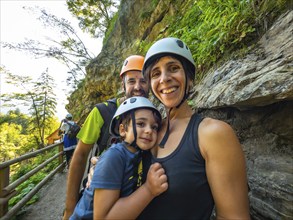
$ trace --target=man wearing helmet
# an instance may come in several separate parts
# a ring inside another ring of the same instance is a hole
[[[157,139],[157,133],[161,126],[161,117],[160,113],[147,98],[141,97],[133,97],[124,101],[117,110],[110,124],[110,131],[112,135],[119,137],[124,140],[120,143],[112,144],[110,148],[100,157],[95,169],[90,187],[86,189],[83,195],[77,204],[70,220],[83,219],[133,219],[143,210],[138,203],[132,206],[135,211],[128,211],[123,208],[126,203],[130,200],[130,194],[140,186],[138,190],[151,192],[150,200],[154,197],[160,194],[166,190],[168,186],[167,182],[167,178],[162,168],[157,164],[153,165],[151,169],[155,169],[155,174],[159,176],[154,183],[148,179],[154,177],[148,176],[146,183],[142,184],[141,180],[142,174],[141,166],[142,154],[153,147],[156,143]]]
[[[65,212],[63,218],[64,220],[69,218],[72,213],[77,202],[79,197],[80,186],[86,166],[88,157],[91,150],[96,142],[100,139],[101,129],[103,124],[110,123],[110,121],[106,121],[105,122],[98,109],[95,107],[90,113],[87,118],[81,130],[78,134],[79,141],[71,162],[71,165],[69,171],[67,184],[66,203]],[[125,98],[115,100],[118,107],[122,101],[126,98],[134,96],[141,96],[148,97],[148,85],[144,79],[141,72],[143,63],[144,61],[144,57],[136,55],[127,57],[124,62],[120,74],[122,81],[122,86],[125,93]]]

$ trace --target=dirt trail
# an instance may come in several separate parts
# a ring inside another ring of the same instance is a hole
[[[67,173],[65,170],[64,172],[55,174],[53,178],[38,192],[39,196],[39,201],[26,208],[26,212],[22,215],[16,218],[19,220],[58,220],[62,219],[62,216],[64,208],[66,191],[66,183]]]

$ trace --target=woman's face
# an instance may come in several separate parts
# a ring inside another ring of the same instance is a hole
[[[169,56],[161,58],[153,67],[150,71],[150,80],[151,88],[155,96],[168,108],[176,107],[180,103],[183,98],[185,91],[184,92],[185,84],[185,75],[183,67],[180,61],[176,59]]]

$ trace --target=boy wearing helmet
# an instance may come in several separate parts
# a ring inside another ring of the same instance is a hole
[[[106,151],[102,154],[96,166],[90,187],[86,189],[83,195],[79,201],[70,220],[81,219],[134,219],[143,210],[137,202],[132,208],[138,213],[128,211],[124,209],[124,201],[131,200],[130,194],[141,185],[141,179],[142,171],[141,166],[142,154],[153,147],[156,143],[157,139],[157,133],[161,126],[161,117],[160,113],[149,100],[143,97],[133,97],[124,101],[117,110],[110,124],[110,134],[121,137],[123,141],[120,143],[114,144]],[[155,169],[158,178],[148,177],[146,182],[141,188],[142,191],[146,189],[151,192],[152,198],[165,191],[168,187],[166,175],[161,167],[153,167],[149,169]]]
[[[79,198],[79,194],[81,182],[83,177],[87,162],[88,157],[91,150],[96,142],[104,138],[107,134],[101,134],[102,126],[108,127],[110,122],[105,120],[102,116],[99,110],[95,107],[90,113],[85,121],[81,130],[78,134],[79,141],[74,154],[72,158],[68,176],[67,186],[66,201],[66,205],[64,214],[63,219],[67,220],[72,213],[75,206]],[[144,60],[144,57],[137,55],[132,55],[127,58],[124,62],[120,73],[120,77],[122,80],[122,86],[126,96],[120,99],[116,99],[114,104],[116,109],[124,99],[134,96],[139,96],[148,97],[148,85],[143,77],[141,72]],[[109,111],[108,111],[111,115],[111,119],[115,112],[109,108],[110,103],[105,103],[102,105],[108,105]]]

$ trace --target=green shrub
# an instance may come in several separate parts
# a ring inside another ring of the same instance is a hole
[[[166,15],[163,22],[167,25],[166,29],[159,32],[155,40],[168,36],[172,36],[182,39],[189,47],[192,52],[197,68],[197,77],[203,78],[205,72],[221,59],[227,55],[231,55],[231,51],[235,51],[244,48],[261,36],[271,23],[281,12],[285,10],[290,3],[290,0],[279,0],[275,1],[269,0],[263,0],[259,1],[247,0],[192,0],[186,1],[174,0],[169,2],[173,5],[174,13],[168,17]],[[139,49],[140,53],[145,54],[149,48],[153,43],[146,40],[140,42]]]
[[[58,158],[56,158],[42,169],[32,176],[27,180],[18,186],[16,189],[18,193],[16,196],[9,200],[9,207],[13,206],[17,203],[25,196],[40,182],[53,170],[59,165],[58,162],[59,164]],[[58,147],[43,153],[40,155],[34,158],[32,158],[26,161],[21,162],[21,165],[16,167],[14,175],[11,178],[11,182],[12,182],[24,175],[42,163],[50,158],[54,155],[58,153]],[[33,196],[33,198],[26,204],[28,205],[33,203],[37,201],[38,200],[38,196],[37,194]]]

